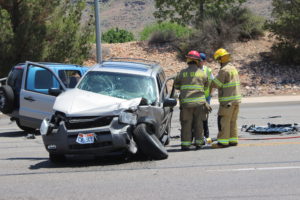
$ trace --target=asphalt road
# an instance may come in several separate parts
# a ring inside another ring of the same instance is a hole
[[[178,119],[178,108],[176,108],[173,119],[171,144],[167,148],[169,152],[169,158],[161,161],[150,161],[133,158],[126,160],[117,157],[94,159],[96,158],[72,157],[65,164],[53,164],[48,161],[48,155],[39,136],[34,139],[26,139],[26,133],[19,131],[15,124],[10,124],[7,117],[0,115],[0,199],[110,199],[229,199],[300,199],[300,141],[299,134],[285,135],[252,135],[248,133],[240,132],[240,146],[223,149],[211,149],[207,147],[201,150],[185,152],[179,151],[179,133],[180,125]],[[300,102],[278,103],[246,104],[242,105],[239,120],[239,126],[252,124],[264,126],[269,122],[274,123],[300,123]],[[209,119],[211,136],[215,137],[217,133],[216,118],[216,105],[214,110]],[[263,140],[271,137],[280,139]]]

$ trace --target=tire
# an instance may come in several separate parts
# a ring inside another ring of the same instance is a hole
[[[49,153],[49,160],[54,163],[61,163],[67,160],[66,159],[66,158],[64,154]]]
[[[36,129],[28,127],[21,125],[18,119],[16,119],[16,123],[19,128],[26,132],[31,132],[29,133],[35,132]]]
[[[139,149],[143,154],[151,158],[152,159],[159,160],[168,158],[168,154],[162,143],[159,140],[154,134],[153,132],[152,134],[150,129],[149,131],[149,127],[146,123],[141,123],[135,128],[134,133],[133,135]]]
[[[13,111],[14,107],[14,94],[13,90],[10,86],[6,85],[0,87],[0,111],[5,114],[11,113]]]

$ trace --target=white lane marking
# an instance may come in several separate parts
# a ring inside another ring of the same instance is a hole
[[[260,171],[265,170],[280,170],[295,169],[300,169],[300,166],[292,166],[288,167],[273,167],[257,168],[246,168],[232,169],[228,169],[212,170],[208,170],[206,171],[213,172],[221,172],[236,171],[255,171],[262,170]]]

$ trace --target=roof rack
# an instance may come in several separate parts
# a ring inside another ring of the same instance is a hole
[[[122,62],[137,63],[147,65],[153,67],[155,65],[159,65],[159,63],[158,62],[144,59],[133,58],[114,57],[112,57],[107,60],[102,61],[105,62],[113,62],[111,61],[118,62]],[[139,61],[141,62],[138,62]]]

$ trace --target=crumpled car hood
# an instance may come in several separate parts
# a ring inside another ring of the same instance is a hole
[[[67,91],[61,94],[57,97],[52,110],[65,113],[68,117],[79,116],[89,116],[110,115],[118,115],[122,110],[139,105],[141,101],[141,98],[137,98],[129,100],[122,99],[108,96],[86,91],[75,88]]]

